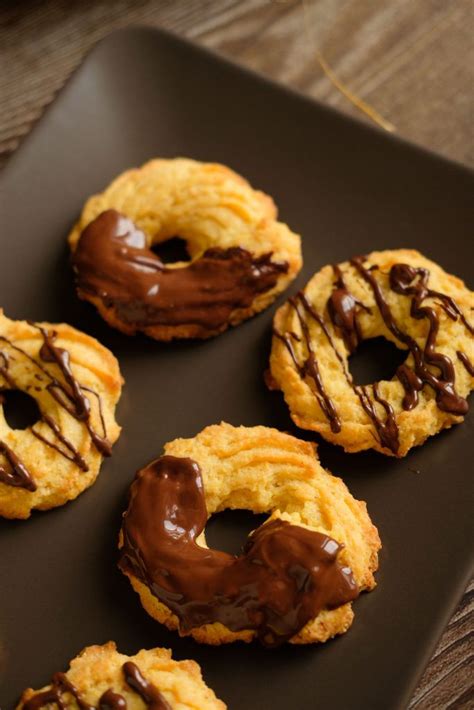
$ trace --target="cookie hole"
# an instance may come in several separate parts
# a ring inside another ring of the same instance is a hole
[[[186,240],[179,237],[173,237],[162,242],[156,243],[150,248],[157,257],[165,264],[177,262],[186,262],[190,261],[190,256],[187,248],[187,244]]]
[[[35,400],[25,392],[17,390],[4,390],[0,392],[0,403],[3,407],[4,416],[8,426],[12,429],[24,430],[36,423],[41,417],[38,406]]]
[[[254,514],[250,511],[246,510],[227,510],[212,515],[207,524],[205,532],[207,543],[209,547],[234,555],[240,555],[250,533],[262,524],[268,516],[267,514]]]
[[[383,380],[391,380],[397,369],[405,360],[407,356],[406,351],[400,350],[391,342],[382,337],[378,337],[372,339],[364,340],[358,347],[356,351],[349,359],[349,369],[356,385],[366,385]]]

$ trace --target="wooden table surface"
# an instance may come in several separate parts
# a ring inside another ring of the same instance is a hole
[[[88,50],[102,37],[117,28],[137,23],[165,27],[205,45],[234,60],[355,116],[364,117],[328,80],[315,57],[318,50],[349,89],[391,122],[402,136],[463,163],[474,165],[473,117],[474,102],[472,88],[474,75],[473,6],[470,0],[208,0],[25,0],[3,0],[0,6],[0,167],[4,164]],[[414,694],[410,708],[423,709],[474,708],[474,690],[472,682],[472,644],[474,620],[474,584],[470,584]]]

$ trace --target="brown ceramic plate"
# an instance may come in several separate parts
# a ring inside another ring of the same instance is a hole
[[[146,616],[126,579],[117,571],[117,535],[128,488],[136,469],[161,452],[164,442],[178,436],[192,436],[206,425],[223,420],[244,425],[264,424],[294,431],[280,394],[266,392],[262,378],[270,348],[270,326],[274,308],[210,341],[162,345],[141,337],[127,338],[107,327],[92,308],[75,297],[65,238],[86,197],[105,186],[118,172],[156,156],[185,156],[227,163],[277,199],[282,218],[303,235],[305,265],[299,286],[324,264],[379,248],[414,247],[465,279],[474,277],[469,207],[474,181],[466,169],[358,123],[228,63],[181,40],[151,29],[131,29],[112,35],[95,49],[11,161],[2,180],[0,303],[9,317],[66,321],[101,339],[118,357],[127,383],[117,414],[124,431],[96,484],[72,503],[54,511],[35,515],[28,521],[0,523],[0,622],[1,708],[10,710],[24,686],[40,687],[85,645],[115,640],[122,651],[132,653],[143,647],[170,646],[177,658],[195,658],[202,666],[205,679],[233,710],[308,708],[403,708],[469,578],[473,518],[470,504],[473,418],[431,440],[399,462],[373,453],[346,455],[339,448],[320,443],[322,463],[344,478],[355,496],[366,499],[383,541],[378,589],[355,602],[356,620],[348,634],[321,647],[285,647],[271,652],[253,644],[212,649],[169,633]],[[255,522],[248,514],[223,515],[209,526],[213,545],[236,549]],[[353,364],[360,378],[377,376],[373,360]],[[391,375],[395,366],[379,352],[376,361]]]

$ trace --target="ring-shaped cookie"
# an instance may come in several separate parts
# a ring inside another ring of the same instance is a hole
[[[9,518],[27,518],[33,509],[45,510],[62,504],[77,497],[81,492],[94,483],[104,456],[110,456],[112,446],[121,431],[114,417],[115,406],[120,395],[122,380],[116,358],[96,340],[65,324],[31,323],[9,320],[0,310],[0,391],[17,390],[24,392],[35,400],[39,410],[40,419],[25,430],[11,428],[6,422],[0,398],[0,515]]]
[[[383,453],[400,457],[442,429],[461,422],[468,409],[466,398],[474,385],[474,353],[473,330],[471,323],[474,295],[459,278],[446,273],[438,265],[413,250],[402,249],[372,253],[335,266],[326,266],[311,279],[303,291],[291,298],[276,312],[270,362],[269,387],[282,390],[293,420],[301,428],[317,431],[325,438],[351,452],[372,448]],[[355,386],[349,370],[349,358],[359,341],[382,336],[409,354],[390,381],[382,381],[366,386]]]
[[[224,423],[208,427],[192,439],[177,439],[165,445],[165,455],[140,471],[131,487],[129,507],[124,515],[119,544],[121,552],[119,565],[139,595],[143,606],[152,617],[183,635],[191,635],[199,642],[215,644],[258,638],[266,645],[277,645],[288,640],[293,643],[309,643],[326,640],[347,630],[354,619],[351,604],[361,591],[374,588],[380,540],[363,503],[353,498],[342,481],[323,470],[317,459],[314,445],[267,427],[235,427]],[[250,536],[241,557],[206,548],[204,529],[209,515],[228,508],[270,513],[270,518]]]
[[[117,177],[104,192],[90,198],[69,237],[79,296],[93,303],[107,322],[128,335],[140,331],[159,340],[194,337],[207,338],[237,324],[268,306],[281,291],[294,279],[302,264],[299,236],[277,220],[277,210],[271,198],[250,186],[246,180],[225,166],[182,158],[173,160],[157,159]],[[150,247],[177,235],[185,240],[191,261],[163,264]]]
[[[132,710],[144,707],[160,710],[225,710],[225,705],[203,681],[199,665],[191,660],[177,661],[172,659],[170,650],[159,648],[140,651],[131,657],[118,652],[114,643],[110,642],[103,645],[86,647],[72,662],[66,673],[56,672],[53,676],[50,684],[39,690],[28,689],[24,692],[16,710],[45,710],[58,707],[62,710]]]

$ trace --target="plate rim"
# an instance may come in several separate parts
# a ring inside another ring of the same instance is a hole
[[[182,48],[190,49],[235,72],[272,89],[329,115],[355,129],[362,130],[409,151],[434,161],[441,165],[474,178],[474,169],[467,165],[454,160],[400,136],[396,133],[390,133],[357,117],[351,116],[340,110],[306,94],[284,83],[274,80],[255,70],[240,64],[193,40],[181,36],[170,30],[149,25],[137,24],[114,30],[98,41],[82,58],[35,120],[34,124],[9,157],[0,174],[0,184],[7,179],[17,159],[21,159],[24,147],[32,140],[41,125],[60,97],[74,86],[74,81],[87,64],[106,47],[120,36],[131,36],[144,33],[155,36],[156,41],[171,43],[176,52]],[[474,564],[474,550],[470,550],[471,568],[466,564],[466,572],[459,573],[451,603],[445,606],[442,614],[431,624],[429,638],[426,642],[422,656],[416,665],[416,671],[405,675],[405,691],[399,695],[399,699],[393,707],[406,708],[413,697],[413,692],[418,682],[433,656],[433,652],[439,640],[462,597],[471,578]]]

